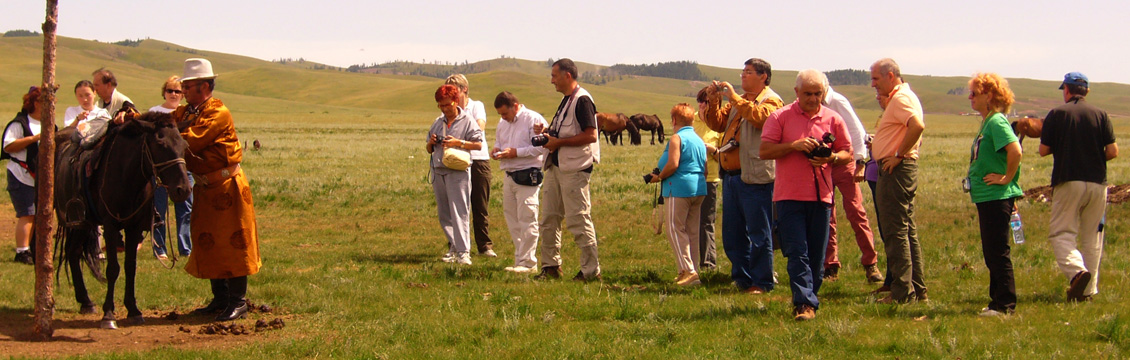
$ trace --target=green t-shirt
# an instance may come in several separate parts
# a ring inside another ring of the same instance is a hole
[[[1016,174],[1010,183],[1006,185],[987,185],[982,178],[989,173],[1005,174],[1007,166],[1007,154],[1004,149],[1008,144],[1019,141],[1005,118],[1001,113],[994,113],[983,124],[980,132],[975,140],[971,149],[971,162],[968,173],[971,184],[970,194],[973,203],[978,203],[1019,197],[1024,194],[1018,184],[1020,176],[1019,167]]]

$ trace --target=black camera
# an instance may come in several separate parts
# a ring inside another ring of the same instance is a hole
[[[807,158],[811,159],[819,157],[820,158],[824,158],[832,156],[833,152],[830,146],[836,139],[834,135],[830,132],[826,132],[820,140],[821,144],[812,150],[805,154]]]
[[[654,168],[651,173],[642,176],[645,182],[645,184],[651,183],[651,181],[654,177],[658,176],[661,172],[659,168]]]
[[[548,136],[546,134],[539,134],[531,137],[531,146],[543,146],[547,144],[549,140]],[[549,136],[558,137],[557,132],[551,130],[547,132]]]

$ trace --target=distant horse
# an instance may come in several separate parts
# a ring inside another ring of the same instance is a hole
[[[1026,137],[1040,138],[1042,134],[1043,119],[1027,116],[1014,122],[1013,123],[1013,130],[1021,141]]]
[[[641,141],[639,132],[632,121],[622,113],[613,114],[609,113],[601,113],[597,112],[596,116],[598,124],[598,128],[605,138],[610,144],[615,145],[619,142],[622,143],[622,131],[627,130],[629,134],[632,145],[639,145]]]
[[[645,130],[651,131],[652,136],[651,141],[651,145],[655,145],[656,132],[658,132],[659,143],[663,143],[665,139],[663,124],[659,117],[656,115],[647,115],[640,113],[630,116],[630,119],[641,132]]]
[[[59,227],[54,246],[60,250],[57,260],[68,266],[81,314],[94,313],[95,309],[83,281],[80,263],[85,261],[99,279],[97,261],[92,260],[98,252],[96,228],[103,225],[107,263],[105,273],[108,283],[103,309],[102,329],[116,329],[114,291],[120,268],[116,252],[124,248],[126,280],[124,302],[128,312],[126,321],[131,324],[145,323],[136,303],[135,279],[138,244],[143,240],[143,231],[148,231],[153,227],[154,214],[152,181],[155,175],[168,190],[173,201],[183,201],[190,195],[190,190],[184,159],[187,144],[181,137],[168,114],[147,112],[124,124],[110,128],[93,150],[82,151],[78,143],[70,141],[74,128],[64,129],[57,134],[55,189],[55,204]]]

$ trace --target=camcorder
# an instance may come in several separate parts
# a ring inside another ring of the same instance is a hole
[[[651,183],[652,179],[660,174],[661,170],[658,168],[654,168],[651,173],[642,176],[645,182],[645,184]]]
[[[539,134],[531,137],[531,144],[534,146],[543,146],[547,144],[549,140],[548,136],[545,134]],[[558,137],[558,132],[551,130],[549,130],[548,133],[549,136]]]
[[[739,147],[740,145],[736,140],[732,139],[725,144],[719,148],[717,149],[717,153],[724,153],[731,150],[731,149]]]
[[[820,158],[824,158],[832,156],[833,152],[830,146],[836,139],[834,135],[827,131],[819,141],[822,142],[815,148],[805,154],[808,159]],[[814,137],[808,137],[814,139]]]

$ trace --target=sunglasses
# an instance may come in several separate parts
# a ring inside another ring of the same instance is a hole
[[[167,89],[166,88],[165,93],[170,94],[182,94],[182,91],[180,90],[171,89]]]

